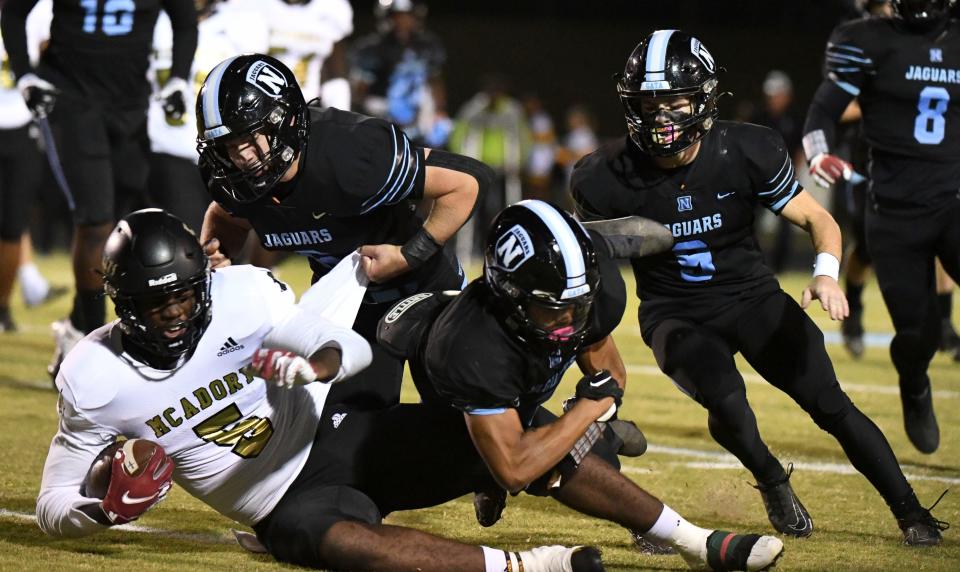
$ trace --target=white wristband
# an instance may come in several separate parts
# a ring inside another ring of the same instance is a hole
[[[813,276],[827,276],[831,277],[835,280],[839,279],[840,262],[836,257],[828,253],[822,252],[817,254],[814,265]]]

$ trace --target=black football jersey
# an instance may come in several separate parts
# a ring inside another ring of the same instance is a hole
[[[326,274],[343,258],[365,244],[403,244],[419,230],[423,222],[415,213],[413,200],[423,196],[425,170],[423,149],[414,147],[399,128],[386,121],[332,108],[322,109],[311,106],[309,138],[297,177],[279,192],[284,198],[278,204],[269,196],[253,204],[239,204],[217,186],[210,187],[213,198],[232,214],[248,219],[266,250],[295,252],[308,257],[316,279]],[[422,280],[424,284],[442,255],[453,255],[448,252],[436,254],[425,264],[384,284],[371,286],[372,290],[385,289]],[[403,295],[415,293],[407,288]]]
[[[516,407],[523,423],[529,424],[537,408],[551,397],[565,372],[574,362],[580,349],[602,340],[614,330],[622,317],[626,302],[625,286],[617,264],[599,253],[601,281],[592,309],[589,334],[580,347],[548,352],[518,341],[500,323],[494,311],[490,292],[481,279],[475,280],[439,314],[420,343],[411,371],[425,373],[428,382],[442,399],[458,409],[475,414],[494,414]]]
[[[104,101],[115,107],[146,107],[150,90],[147,73],[155,26],[160,10],[165,8],[171,15],[171,20],[178,26],[192,25],[192,30],[187,35],[192,45],[185,47],[190,57],[175,66],[174,73],[182,77],[188,77],[193,52],[196,46],[196,26],[195,9],[192,0],[54,0],[49,44],[41,56],[39,74],[53,82],[59,89]],[[24,55],[18,67],[28,65]],[[36,2],[36,0],[17,0],[22,4]],[[17,69],[18,74],[22,74],[25,69]]]
[[[872,153],[871,178],[874,192],[879,196],[912,203],[929,203],[929,195],[946,192],[955,193],[960,183],[960,65],[960,24],[953,20],[944,28],[924,35],[909,31],[899,19],[869,18],[843,23],[833,31],[826,50],[825,73],[835,84],[857,98],[863,113],[863,131]]]
[[[646,217],[664,224],[676,238],[672,252],[632,260],[641,306],[641,322],[658,321],[668,314],[689,312],[700,307],[704,313],[748,293],[760,293],[777,289],[778,283],[764,261],[753,232],[755,207],[759,204],[778,214],[803,189],[795,177],[793,164],[781,135],[770,129],[757,125],[720,121],[702,139],[699,154],[691,164],[672,170],[662,170],[627,138],[603,146],[577,163],[572,176],[572,191],[579,215],[586,220],[604,219],[635,215]]]

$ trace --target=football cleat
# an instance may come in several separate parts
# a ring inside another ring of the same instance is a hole
[[[501,517],[506,504],[507,492],[498,486],[489,490],[475,492],[474,497],[474,505],[477,522],[484,527],[489,527],[494,525]]]
[[[903,534],[903,543],[909,546],[932,546],[939,545],[942,541],[942,531],[949,529],[949,524],[934,518],[931,512],[947,492],[945,491],[929,509],[922,507],[905,517],[896,519]]]
[[[810,536],[814,530],[812,518],[797,497],[789,482],[790,477],[793,471],[793,465],[791,464],[786,475],[783,479],[770,483],[759,483],[753,487],[760,491],[768,517],[775,530],[786,535],[802,538]]]
[[[865,348],[863,338],[864,332],[862,322],[862,311],[856,311],[851,310],[849,317],[844,320],[841,324],[841,332],[844,346],[855,360],[862,358]]]
[[[932,399],[932,392],[928,381],[925,389],[921,393],[913,395],[906,394],[901,384],[901,398],[906,432],[911,442],[916,449],[925,454],[931,454],[939,448],[939,429],[933,408]]]
[[[16,332],[18,328],[12,318],[9,308],[5,307],[0,307],[0,333],[11,333]]]
[[[69,288],[65,286],[55,285],[48,287],[43,295],[37,298],[28,298],[26,293],[23,294],[24,304],[28,307],[34,307],[46,304],[59,298],[70,292]]]
[[[56,389],[55,381],[61,365],[66,356],[80,340],[84,337],[83,333],[74,327],[69,317],[51,323],[51,329],[53,333],[55,341],[55,351],[51,362],[47,368],[48,373],[54,383],[54,388]]]
[[[578,546],[570,548],[563,546],[556,545],[538,547],[517,553],[507,553],[508,566],[506,570],[514,572],[605,572],[601,557],[601,553],[597,548],[589,546]]]
[[[783,542],[774,536],[762,536],[754,534],[737,534],[730,532],[714,530],[706,537],[705,544],[696,554],[681,551],[681,554],[691,569],[709,571],[761,571],[773,568],[783,553]]]
[[[631,529],[629,532],[637,548],[641,553],[651,555],[670,555],[678,553],[672,546],[665,544],[661,544],[647,539],[640,533]]]
[[[941,319],[941,320],[941,334],[939,344],[939,350],[942,352],[951,352],[960,347],[960,337],[956,331],[949,317]]]

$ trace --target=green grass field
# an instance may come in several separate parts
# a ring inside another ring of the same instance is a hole
[[[268,558],[248,555],[232,540],[229,529],[235,525],[176,488],[165,503],[137,522],[137,530],[116,530],[82,540],[54,540],[43,535],[31,518],[48,443],[56,428],[55,396],[44,370],[53,348],[48,323],[67,314],[70,300],[62,299],[46,307],[25,310],[16,291],[13,308],[22,332],[15,335],[0,335],[0,433],[11,437],[0,461],[0,570],[102,570],[134,567],[138,570],[262,570],[283,568]],[[848,463],[839,446],[783,394],[764,383],[744,364],[749,397],[767,443],[783,462],[798,465],[792,483],[815,520],[816,533],[805,540],[785,539],[786,553],[777,570],[960,570],[960,530],[947,531],[942,547],[913,550],[900,545],[900,533],[882,499]],[[772,534],[758,493],[750,486],[751,476],[709,438],[704,410],[680,393],[656,368],[652,355],[641,341],[635,319],[637,302],[633,299],[615,336],[630,373],[622,417],[636,420],[652,444],[646,456],[625,461],[624,472],[697,525]],[[433,509],[391,515],[387,521],[441,534],[466,542],[513,548],[546,544],[593,544],[601,547],[610,570],[686,570],[679,556],[646,557],[635,550],[627,533],[618,526],[577,515],[554,501],[522,496],[510,498],[503,519],[493,529],[481,529],[474,519],[471,499],[466,497]],[[840,345],[828,347],[841,381],[855,403],[883,429],[923,503],[930,504],[944,489],[960,484],[960,421],[956,414],[960,400],[960,366],[940,353],[931,366],[942,437],[939,452],[928,457],[913,450],[902,428],[896,377],[885,347],[871,347],[860,362],[852,361]],[[878,292],[873,283],[866,291],[867,329],[872,332],[893,332]],[[298,259],[285,262],[279,273],[301,293],[309,281],[305,263]],[[960,525],[960,490],[947,495],[934,512],[939,519]],[[40,260],[43,271],[57,283],[71,283],[65,255]],[[798,296],[807,278],[800,275],[784,277],[785,290]],[[571,394],[577,372],[571,371],[551,405]],[[827,333],[837,329],[818,309],[810,313]],[[404,401],[416,400],[411,384],[405,384]]]

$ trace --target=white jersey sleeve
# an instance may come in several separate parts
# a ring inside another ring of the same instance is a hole
[[[182,158],[194,162],[198,160],[196,148],[196,118],[192,110],[196,95],[209,72],[221,61],[236,54],[267,51],[269,34],[258,12],[240,7],[235,7],[232,2],[219,5],[214,13],[198,22],[198,42],[188,83],[192,90],[187,96],[188,110],[179,122],[168,122],[162,108],[162,102],[152,97],[148,113],[148,130],[152,151]],[[156,25],[149,74],[153,88],[156,92],[169,76],[172,63],[172,31],[169,18],[165,12],[161,12]]]
[[[20,92],[16,87],[16,81],[10,66],[9,58],[0,37],[0,101],[0,129],[13,129],[25,126],[32,118]],[[27,45],[31,63],[35,66],[38,62],[42,44],[49,39],[49,32],[52,19],[52,0],[40,0],[29,13],[26,23]]]
[[[45,465],[36,510],[38,524],[43,531],[52,536],[73,537],[88,535],[108,528],[89,517],[81,508],[93,504],[99,504],[99,500],[81,495],[80,490],[83,479],[94,458],[120,433],[115,429],[96,425],[77,410],[72,393],[67,389],[61,392],[58,404],[60,419],[59,429],[52,441]]]

